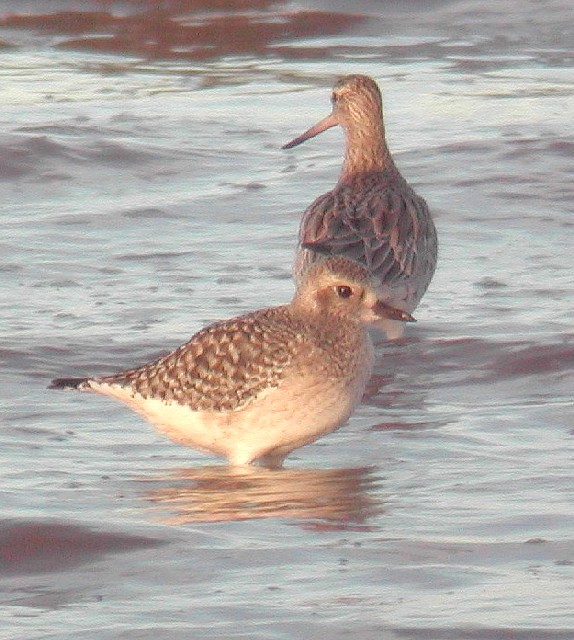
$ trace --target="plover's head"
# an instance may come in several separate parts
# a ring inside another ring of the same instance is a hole
[[[390,306],[379,300],[380,288],[379,281],[364,267],[353,260],[340,256],[329,256],[312,264],[305,273],[296,292],[293,304],[313,314],[337,316],[356,319],[366,324],[372,323],[385,318],[407,322],[415,319],[408,313]]]

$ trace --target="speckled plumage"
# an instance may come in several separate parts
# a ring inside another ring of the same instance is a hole
[[[297,281],[317,256],[317,249],[329,254],[346,256],[360,262],[379,278],[382,286],[382,299],[394,307],[410,312],[414,311],[428,287],[435,270],[437,259],[437,233],[425,200],[416,194],[397,169],[386,144],[381,95],[377,84],[368,76],[350,75],[337,82],[333,90],[333,111],[329,116],[283,147],[291,148],[335,125],[343,126],[346,139],[346,154],[340,178],[335,188],[316,199],[304,212],[299,231],[299,245],[294,268]],[[386,320],[379,324],[389,338],[401,337],[404,324]],[[315,251],[304,248],[314,247]]]
[[[380,303],[369,273],[357,263],[342,257],[329,257],[313,265],[302,279],[292,303],[265,309],[206,327],[173,352],[148,364],[110,376],[87,378],[63,378],[52,381],[51,388],[69,388],[103,394],[120,400],[155,424],[159,430],[178,442],[227,457],[234,464],[245,464],[261,459],[276,467],[290,451],[340,426],[359,402],[372,369],[372,352],[365,325],[381,317],[405,321],[412,319],[409,315]],[[344,298],[341,288],[345,288],[353,294]]]

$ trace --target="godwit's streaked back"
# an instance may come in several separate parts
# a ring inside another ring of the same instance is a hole
[[[400,173],[392,158],[385,139],[381,93],[376,83],[369,76],[349,75],[335,84],[332,95],[333,108],[330,115],[284,146],[289,149],[337,124],[345,130],[346,152],[341,175],[335,188],[316,199],[305,211],[300,225],[298,250],[294,268],[296,280],[300,279],[308,265],[317,259],[318,252],[347,256],[361,263],[378,277],[383,287],[383,300],[395,308],[411,312],[417,307],[434,274],[437,258],[437,236],[434,224],[425,200],[416,194]],[[390,338],[400,337],[404,331],[404,324],[387,319],[378,324]],[[314,247],[315,252],[304,247]]]
[[[378,284],[364,267],[344,257],[336,256],[322,259],[309,267],[290,304],[261,310],[233,319],[216,323],[202,330],[173,352],[151,363],[111,376],[55,379],[50,387],[95,392],[121,401],[153,423],[157,429],[179,443],[225,457],[233,464],[248,464],[258,460],[277,468],[289,452],[335,429],[345,422],[360,401],[373,367],[372,348],[365,325],[381,318],[409,321],[411,316],[380,301]]]

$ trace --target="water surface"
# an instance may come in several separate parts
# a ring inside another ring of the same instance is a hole
[[[2,639],[258,638],[464,640],[573,638],[574,569],[573,314],[574,155],[573,10],[566,0],[506,2],[447,1],[400,3],[364,0],[356,3],[216,3],[215,11],[180,4],[132,2],[53,2],[48,16],[32,2],[4,2],[0,23],[0,209],[2,213],[0,333],[1,442],[0,611]],[[332,80],[351,71],[371,74],[383,88],[388,139],[400,170],[432,206],[441,240],[440,266],[404,343],[378,346],[376,371],[362,406],[343,429],[291,455],[284,471],[239,471],[163,439],[136,415],[102,398],[47,391],[52,376],[106,373],[142,362],[179,344],[208,322],[291,298],[290,268],[302,209],[338,179],[343,135],[334,129],[288,153],[279,147],[327,113]]]

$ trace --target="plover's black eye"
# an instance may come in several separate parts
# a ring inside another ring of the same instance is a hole
[[[335,288],[337,295],[341,298],[345,298],[343,299],[349,298],[353,295],[353,291],[351,287],[344,285],[337,285]]]

